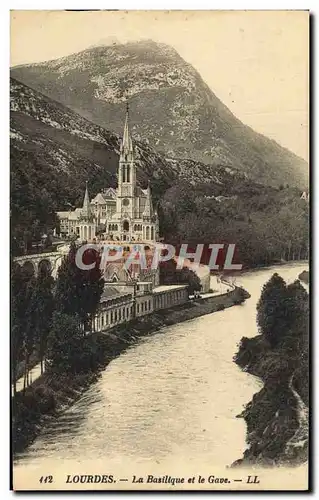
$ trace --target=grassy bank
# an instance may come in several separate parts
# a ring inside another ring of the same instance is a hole
[[[248,293],[242,289],[238,288],[222,296],[198,299],[185,304],[156,312],[125,324],[118,325],[103,333],[92,333],[92,340],[96,346],[97,366],[96,371],[83,373],[61,374],[54,373],[48,370],[23,392],[18,393],[12,400],[13,425],[12,432],[12,447],[14,455],[23,451],[31,444],[44,426],[52,419],[57,419],[62,412],[76,401],[91,384],[97,381],[101,373],[112,359],[124,352],[127,347],[136,343],[138,339],[151,334],[166,326],[189,320],[239,304],[249,297]]]

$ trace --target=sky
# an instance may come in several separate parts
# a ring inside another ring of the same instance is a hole
[[[150,39],[172,45],[186,61],[192,64],[212,90],[242,122],[273,139],[308,161],[308,96],[309,38],[308,29],[309,19],[307,11],[98,11],[86,12],[52,11],[16,11],[11,11],[11,66],[44,61],[54,59],[74,53],[93,45],[128,42],[133,40]]]

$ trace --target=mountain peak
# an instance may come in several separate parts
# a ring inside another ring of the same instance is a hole
[[[91,47],[79,53],[44,63],[17,67],[12,69],[13,77],[70,108],[96,124],[121,134],[123,126],[123,105],[126,99],[130,100],[132,138],[145,142],[170,158],[188,158],[208,164],[229,166],[239,169],[253,179],[277,186],[284,182],[305,187],[308,182],[308,168],[306,162],[287,150],[241,123],[208,87],[194,68],[183,60],[173,47],[153,40],[143,39],[124,43],[113,40],[111,44]]]

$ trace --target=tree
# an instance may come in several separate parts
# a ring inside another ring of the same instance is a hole
[[[26,282],[23,278],[23,272],[20,266],[11,263],[11,360],[12,380],[14,392],[14,396],[16,393],[16,388],[17,370],[19,362],[21,361],[23,356],[24,336],[25,301],[26,293]]]
[[[78,319],[62,312],[56,312],[53,314],[52,327],[48,337],[48,347],[47,352],[48,364],[53,371],[63,372],[74,371],[76,370],[76,363],[81,347],[81,342],[84,338],[84,332],[80,329]]]
[[[64,259],[58,271],[56,287],[56,298],[57,310],[63,313],[78,317],[80,323],[84,330],[91,329],[92,321],[98,307],[104,287],[103,273],[100,269],[100,256],[93,250],[87,250],[83,256],[83,263],[88,264],[95,262],[95,267],[90,270],[84,270],[79,268],[76,263],[76,253],[78,249],[73,241],[70,246],[69,254]]]
[[[37,338],[36,332],[37,326],[37,302],[35,293],[36,283],[36,279],[33,275],[29,280],[27,275],[26,278],[25,298],[24,325],[24,354],[25,358],[24,379],[24,391],[29,382],[28,378],[29,372],[29,365],[30,357],[35,349]]]
[[[43,373],[43,363],[47,346],[47,339],[51,328],[52,316],[54,309],[54,301],[53,290],[54,280],[49,270],[44,267],[40,267],[38,273],[33,292],[33,297],[32,299],[35,305],[35,316],[36,338],[38,344],[41,367],[41,373]]]
[[[295,352],[298,357],[301,353],[301,352],[308,348],[309,313],[309,297],[306,291],[299,281],[298,279],[295,282],[289,285],[286,290],[286,298],[284,304],[284,308],[286,321],[284,335],[283,345],[292,352]]]
[[[47,353],[49,366],[53,372],[64,373],[78,373],[90,371],[95,369],[97,365],[97,358],[94,343],[91,336],[87,337],[85,333],[79,326],[79,322],[77,318],[60,312],[55,312],[53,315],[52,327],[48,339],[48,349]]]
[[[286,326],[286,315],[284,306],[284,302],[286,298],[286,283],[276,272],[263,287],[260,299],[257,305],[257,323],[260,331],[266,338],[272,347],[275,347],[278,343],[283,332]]]

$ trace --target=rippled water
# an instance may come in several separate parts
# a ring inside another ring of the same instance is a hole
[[[290,283],[308,266],[303,263],[247,273],[236,281],[251,293],[251,298],[242,305],[165,328],[135,345],[109,364],[99,380],[68,410],[44,430],[26,452],[18,458],[15,469],[27,473],[29,466],[50,464],[50,468],[61,469],[67,464],[79,464],[83,461],[96,460],[108,465],[134,463],[188,462],[227,465],[241,457],[245,447],[246,428],[243,419],[235,419],[244,406],[261,387],[260,381],[254,377],[241,371],[232,360],[241,337],[256,335],[256,305],[262,286],[274,272],[278,272]]]

